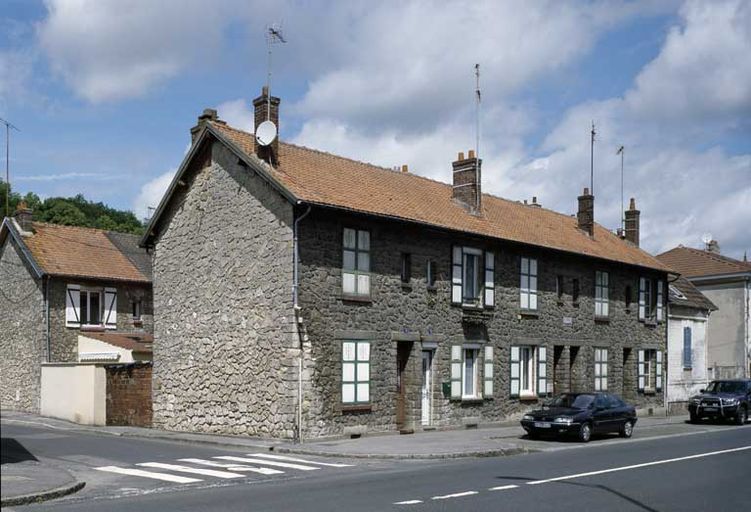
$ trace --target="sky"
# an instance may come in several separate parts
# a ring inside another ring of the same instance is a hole
[[[230,125],[253,131],[252,102],[266,81],[268,65],[265,31],[271,23],[281,24],[287,42],[273,47],[271,94],[281,97],[281,139],[387,167],[408,164],[411,172],[449,183],[456,154],[476,146],[475,64],[480,63],[480,149],[484,192],[519,201],[535,196],[544,207],[568,214],[577,212],[577,197],[590,182],[590,129],[595,122],[594,185],[596,221],[612,230],[620,226],[621,186],[619,146],[624,145],[624,193],[641,211],[641,246],[655,254],[680,244],[699,248],[706,233],[718,240],[723,254],[740,259],[751,247],[751,4],[746,0],[561,1],[417,1],[95,0],[0,0],[0,115],[21,129],[11,134],[11,183],[17,192],[33,191],[42,197],[78,195],[145,216],[159,201],[190,145],[189,131],[204,108],[215,108]]]

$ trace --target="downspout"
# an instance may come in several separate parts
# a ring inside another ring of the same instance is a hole
[[[298,316],[300,309],[298,301],[299,279],[299,222],[305,218],[311,211],[311,207],[309,204],[306,211],[294,221],[293,236],[293,305],[295,326],[299,341],[298,377],[297,416],[298,439],[297,440],[301,445],[303,441],[302,426],[303,384],[303,368],[304,352],[303,339],[300,333],[300,325]],[[303,204],[299,200],[298,205]]]
[[[50,325],[50,303],[49,288],[50,278],[48,274],[45,278],[45,302],[46,332],[47,362],[52,362],[51,357],[51,343],[50,336],[51,332]]]

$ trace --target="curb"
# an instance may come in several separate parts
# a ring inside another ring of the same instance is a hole
[[[277,453],[308,455],[337,458],[374,459],[428,460],[433,459],[446,459],[469,458],[511,456],[523,454],[536,453],[541,450],[522,447],[476,451],[422,454],[394,454],[372,453],[328,452],[322,452],[293,448],[279,447],[272,450]]]
[[[24,505],[46,501],[58,498],[72,494],[84,488],[86,482],[78,481],[71,484],[46,491],[1,499],[0,506],[4,507]]]
[[[231,438],[218,440],[197,438],[197,439],[178,437],[169,434],[161,435],[146,435],[138,433],[117,433],[123,437],[146,439],[151,439],[176,442],[221,446],[230,446],[265,451],[277,451],[276,446],[260,445],[255,445],[242,442],[242,440],[235,440]]]

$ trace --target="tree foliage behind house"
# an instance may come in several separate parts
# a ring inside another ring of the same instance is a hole
[[[126,233],[142,234],[145,229],[133,212],[114,209],[100,202],[89,201],[81,194],[69,198],[53,197],[42,200],[34,192],[27,192],[24,196],[11,190],[10,197],[10,214],[12,215],[21,201],[25,202],[32,211],[34,220],[56,224],[96,228]],[[5,215],[5,203],[6,185],[5,181],[0,181],[0,204],[2,204],[2,214]]]

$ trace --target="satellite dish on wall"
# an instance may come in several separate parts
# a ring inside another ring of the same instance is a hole
[[[261,123],[256,130],[256,140],[260,146],[267,146],[271,144],[276,138],[277,134],[277,127],[272,121],[268,120]]]

